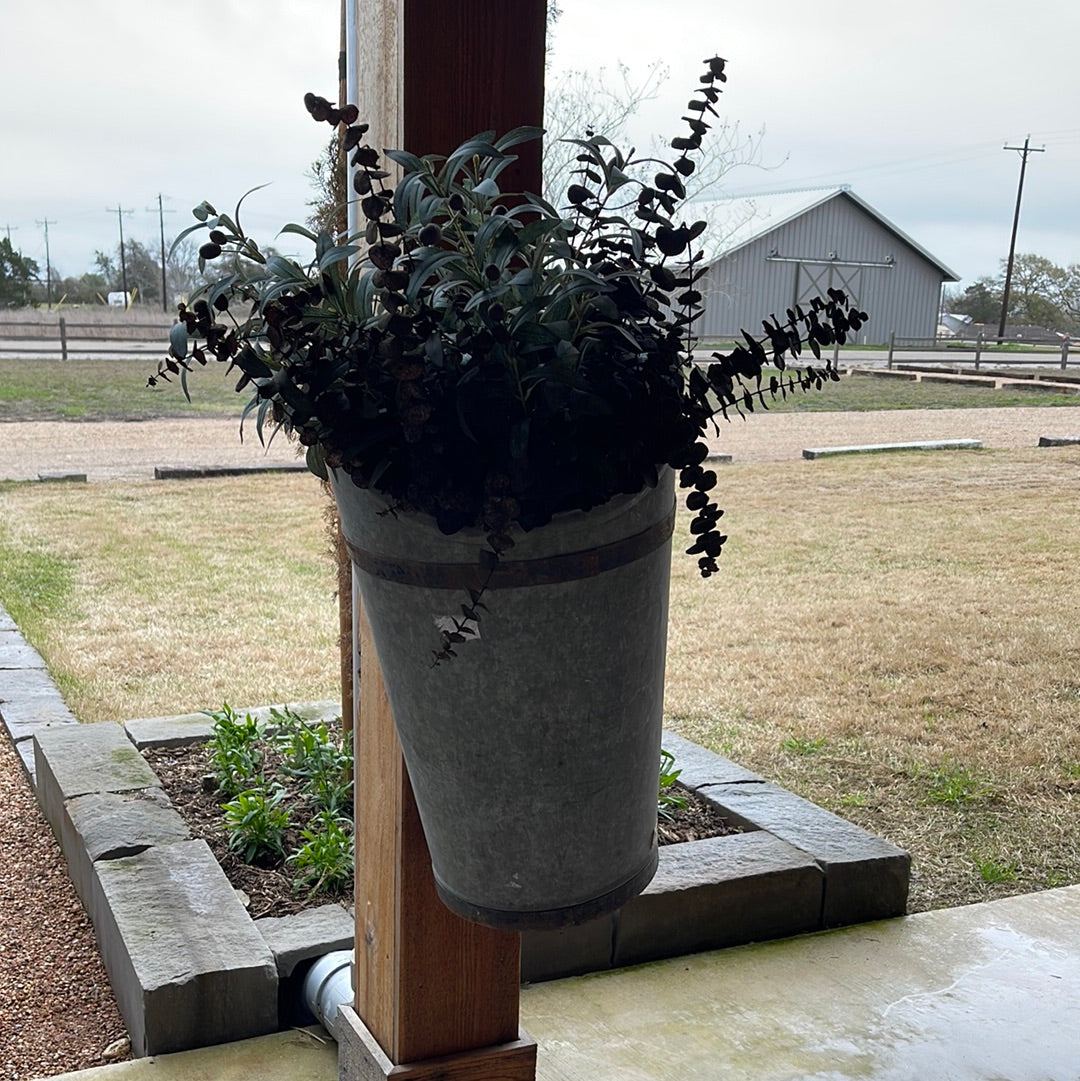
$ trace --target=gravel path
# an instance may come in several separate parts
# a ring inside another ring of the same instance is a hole
[[[39,472],[72,471],[87,473],[90,481],[151,478],[155,466],[203,466],[295,462],[297,450],[282,437],[275,439],[267,451],[258,442],[253,423],[246,426],[244,443],[239,441],[237,420],[206,418],[202,419],[166,419],[132,422],[88,422],[36,421],[0,423],[0,480],[36,480]]]
[[[0,480],[36,479],[38,472],[69,470],[87,473],[91,481],[150,477],[155,466],[227,465],[294,462],[297,452],[284,438],[276,439],[267,452],[260,446],[251,426],[244,444],[239,442],[235,420],[207,418],[122,422],[17,422],[0,424]],[[877,412],[757,413],[745,422],[735,418],[712,442],[715,449],[734,454],[736,461],[775,461],[799,458],[804,447],[944,438],[979,438],[990,448],[1035,446],[1040,435],[1080,435],[1080,407],[1045,407],[881,411]]]
[[[0,1025],[0,1080],[19,1081],[104,1064],[106,1049],[113,1045],[109,1061],[128,1055],[114,1044],[127,1036],[95,943],[92,927],[68,877],[66,865],[7,738],[0,738]]]

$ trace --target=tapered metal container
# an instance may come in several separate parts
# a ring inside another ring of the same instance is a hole
[[[592,511],[560,514],[548,526],[515,534],[515,546],[503,555],[484,595],[478,636],[455,646],[457,657],[432,667],[443,621],[456,616],[486,575],[479,562],[484,536],[476,529],[445,537],[428,516],[407,513],[383,514],[388,502],[377,493],[355,487],[345,474],[332,474],[333,487],[432,859],[439,895],[452,910],[476,922],[509,929],[549,928],[582,922],[619,907],[649,884],[657,865],[656,818],[674,497],[672,472],[664,469],[657,487],[613,499]]]

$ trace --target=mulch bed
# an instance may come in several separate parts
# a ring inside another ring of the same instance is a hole
[[[247,864],[229,848],[221,805],[230,798],[219,793],[209,778],[212,773],[205,744],[193,744],[176,748],[148,748],[142,752],[174,805],[191,830],[193,837],[205,840],[218,860],[231,884],[245,895],[248,910],[253,919],[284,916],[323,904],[351,901],[351,886],[336,892],[323,890],[316,896],[294,891],[292,873],[278,860],[262,865]],[[302,844],[300,832],[307,818],[302,800],[287,801],[296,824],[286,831],[284,840],[286,852],[292,852]],[[265,743],[267,780],[274,781],[280,758],[269,743]]]
[[[349,903],[352,890],[346,889],[337,894],[322,892],[315,896],[294,892],[291,874],[283,868],[280,860],[265,866],[249,865],[229,849],[221,804],[226,801],[205,779],[212,773],[205,744],[193,744],[184,747],[145,749],[143,753],[177,810],[188,824],[194,837],[204,839],[217,858],[231,884],[246,895],[249,911],[253,918],[276,917],[293,914],[314,906],[334,902]],[[658,829],[660,846],[741,832],[711,804],[681,786],[675,786],[687,800],[687,808],[672,811],[671,819],[660,818]],[[286,833],[286,851],[292,851],[299,842],[299,828]],[[267,751],[267,776],[273,778],[275,762],[273,752]]]

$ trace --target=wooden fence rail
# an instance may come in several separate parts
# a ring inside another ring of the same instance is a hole
[[[68,360],[72,352],[81,355],[147,355],[146,349],[72,345],[70,339],[80,339],[79,331],[92,331],[84,339],[96,343],[118,342],[133,345],[160,345],[163,351],[167,348],[170,323],[158,322],[140,322],[111,324],[98,322],[72,322],[62,316],[56,321],[36,321],[0,320],[0,342],[57,342],[42,345],[0,344],[0,355],[5,354],[40,356],[59,356],[61,360]]]
[[[889,339],[887,365],[891,369],[898,354],[906,352],[925,352],[928,348],[941,355],[932,357],[919,356],[919,363],[934,364],[957,364],[956,352],[974,353],[974,369],[978,372],[984,357],[988,355],[998,358],[1014,358],[1015,362],[1026,364],[1058,364],[1063,371],[1068,367],[1072,343],[1069,338],[1026,339],[999,343],[994,335],[988,338],[981,333],[974,338],[939,338],[899,336],[892,332]]]

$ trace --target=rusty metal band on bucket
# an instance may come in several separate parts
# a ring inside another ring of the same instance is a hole
[[[674,505],[670,514],[637,534],[591,549],[528,560],[499,561],[485,587],[493,589],[555,584],[592,577],[638,560],[653,552],[669,539],[674,530],[675,510]],[[430,588],[459,590],[479,587],[486,573],[478,564],[456,563],[433,563],[395,559],[379,556],[359,548],[346,538],[346,544],[354,565],[371,576],[400,584]]]

